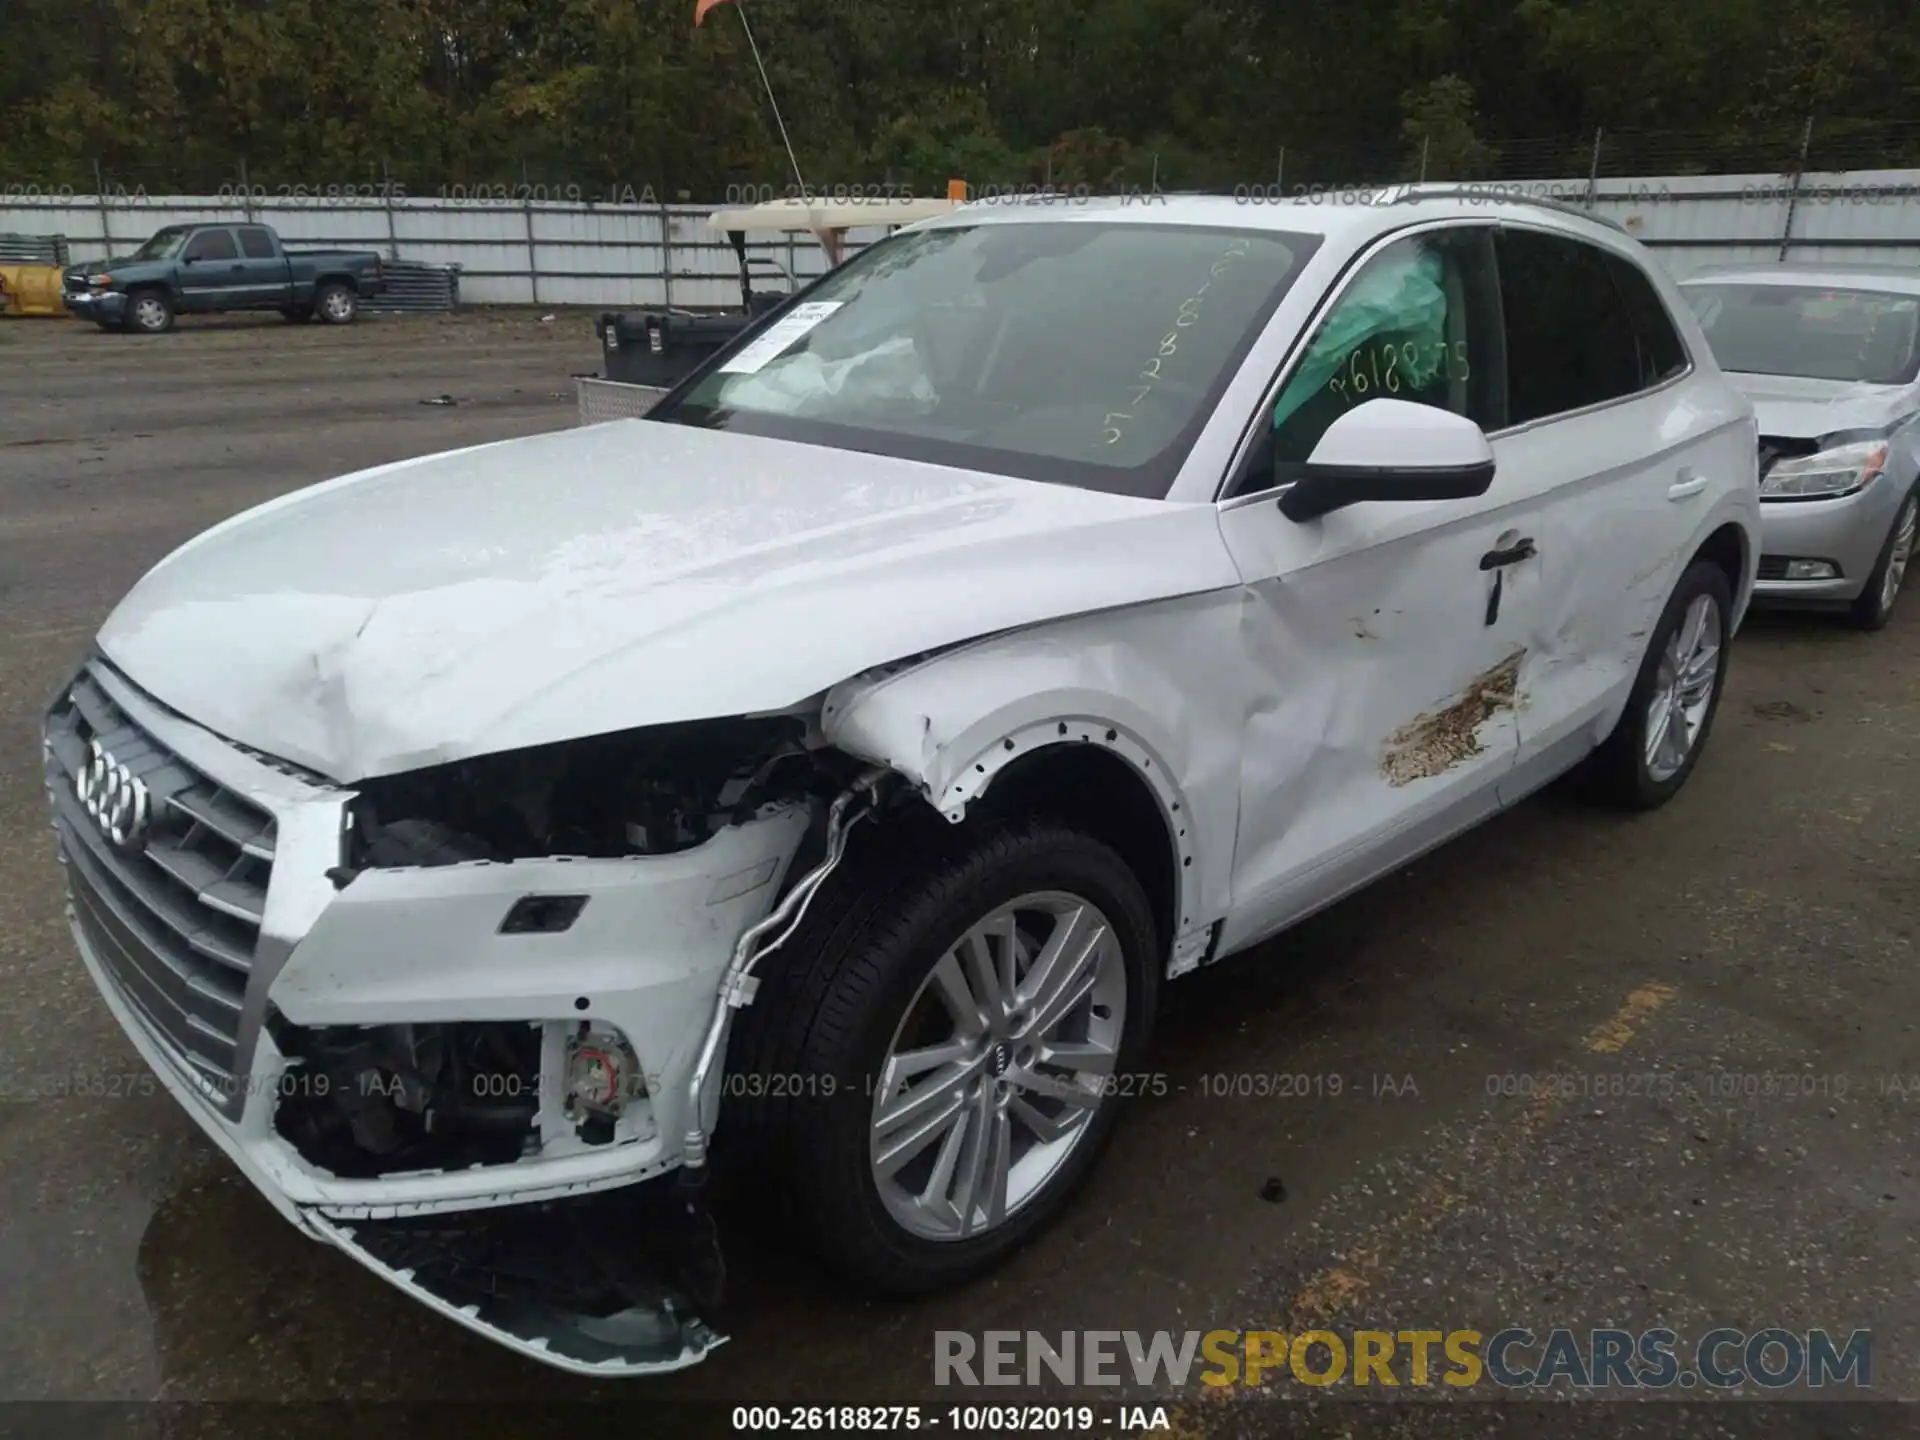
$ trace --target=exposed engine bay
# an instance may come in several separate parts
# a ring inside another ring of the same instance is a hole
[[[666,726],[493,755],[371,781],[358,786],[346,879],[361,869],[566,856],[605,858],[676,853],[703,844],[722,828],[741,823],[772,800],[829,797],[845,786],[859,767],[830,748],[810,747],[808,722],[801,716],[773,716]]]

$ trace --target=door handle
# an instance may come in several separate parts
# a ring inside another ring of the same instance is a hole
[[[1707,488],[1707,479],[1689,467],[1679,471],[1674,482],[1668,489],[1668,498],[1672,501],[1681,501],[1701,493]]]
[[[1491,628],[1498,620],[1503,587],[1504,568],[1533,557],[1537,554],[1533,538],[1525,536],[1509,547],[1490,550],[1481,557],[1479,569],[1493,572],[1493,584],[1489,593],[1484,618],[1484,625]]]
[[[1521,539],[1510,547],[1491,550],[1481,557],[1479,567],[1482,571],[1497,570],[1534,557],[1537,553],[1535,543],[1531,537]]]

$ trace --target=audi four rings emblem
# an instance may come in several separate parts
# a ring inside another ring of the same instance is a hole
[[[75,780],[76,797],[94,821],[116,846],[125,847],[137,844],[144,834],[150,818],[151,795],[146,784],[101,746],[97,739],[89,743],[87,762]]]

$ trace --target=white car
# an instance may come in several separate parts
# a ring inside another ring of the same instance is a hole
[[[452,1319],[546,1363],[597,1375],[672,1369],[708,1352],[719,1262],[700,1188],[720,1142],[841,1275],[876,1292],[922,1291],[980,1272],[1049,1222],[1088,1172],[1145,1068],[1160,987],[1259,942],[1584,764],[1598,793],[1643,809],[1673,796],[1702,752],[1759,555],[1756,428],[1672,285],[1625,233],[1561,208],[1421,189],[1340,205],[1246,205],[1223,199],[966,208],[876,245],[743,334],[648,417],[396,463],[291,494],[216,526],[163,560],[120,604],[46,722],[46,770],[81,958],[131,1041],[209,1136],[287,1218]]]
[[[1863,629],[1885,627],[1913,557],[1920,504],[1920,269],[1792,264],[1710,272],[1688,278],[1681,287],[1721,365],[1754,403],[1762,439],[1763,545],[1755,598],[1767,605],[1843,610]]]

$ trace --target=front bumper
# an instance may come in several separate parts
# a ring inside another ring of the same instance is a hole
[[[1761,577],[1755,584],[1755,599],[1770,604],[1834,604],[1851,602],[1860,595],[1883,547],[1907,485],[1883,474],[1854,495],[1831,499],[1768,501],[1762,503],[1762,540]],[[1836,578],[1792,581],[1783,577],[1785,564],[1793,560],[1825,561],[1837,568]]]
[[[74,316],[109,325],[117,325],[125,319],[128,296],[118,291],[63,291],[62,301],[66,309]]]
[[[722,1342],[671,1284],[638,1288],[657,1297],[603,1314],[585,1314],[523,1292],[506,1305],[457,1281],[476,1264],[454,1263],[450,1282],[410,1255],[424,1217],[463,1216],[474,1224],[566,1214],[596,1195],[622,1206],[679,1167],[690,1075],[736,939],[769,910],[810,818],[801,806],[773,809],[680,854],[613,860],[544,860],[363,871],[338,893],[324,876],[337,859],[348,794],[284,773],[155,705],[108,665],[90,665],[90,708],[127,724],[102,743],[120,749],[144,742],[275,815],[272,868],[232,1074],[214,1087],[156,1021],[166,996],[140,973],[158,973],[155,953],[132,950],[157,931],[136,886],[105,884],[97,838],[83,832],[49,740],[49,788],[70,889],[69,917],[84,966],[132,1044],[200,1128],[286,1218],[450,1319],[542,1362],[583,1373],[628,1376],[685,1367]],[[347,1179],[311,1163],[275,1126],[275,1110],[303,1074],[263,1021],[268,1010],[297,1028],[487,1021],[605,1023],[625,1034],[646,1072],[646,1096],[627,1110],[611,1140],[590,1144],[570,1121],[544,1067],[535,1145],[515,1162]],[[527,894],[587,895],[577,922],[561,934],[500,934],[502,918]],[[635,1205],[627,1208],[636,1246],[689,1207]]]
[[[726,1339],[695,1312],[696,1301],[659,1277],[671,1273],[656,1260],[639,1275],[638,1296],[632,1276],[612,1276],[611,1288],[630,1295],[630,1303],[596,1313],[571,1308],[580,1258],[564,1243],[581,1228],[573,1222],[582,1205],[607,1198],[591,1181],[569,1181],[536,1161],[509,1166],[479,1185],[477,1175],[343,1182],[316,1175],[273,1130],[270,1103],[248,1104],[238,1124],[228,1123],[184,1081],[178,1067],[133,1011],[76,919],[72,928],[84,965],[134,1047],[199,1127],[268,1201],[304,1234],[333,1245],[391,1285],[449,1320],[531,1359],[575,1373],[613,1377],[665,1373],[695,1364]],[[433,1232],[434,1257],[423,1256],[417,1217],[452,1213],[465,1222],[475,1211],[551,1238],[539,1246],[544,1274],[510,1271],[518,1291],[501,1286],[486,1232],[457,1225]],[[261,1037],[252,1093],[272,1095],[286,1064],[269,1037]],[[647,1224],[649,1207],[665,1214],[658,1195],[653,1207],[634,1205],[623,1217],[629,1225]],[[424,1196],[422,1181],[464,1179],[465,1186]],[[626,1176],[612,1182],[623,1187],[641,1177]]]

